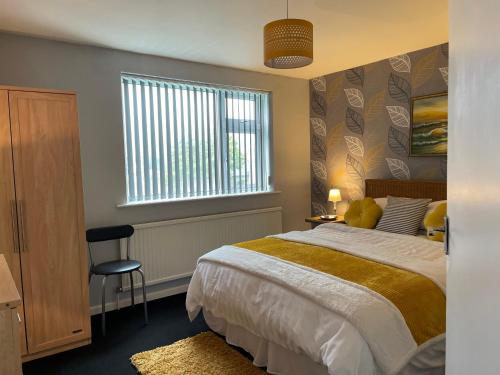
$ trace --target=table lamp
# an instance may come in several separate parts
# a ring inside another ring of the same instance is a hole
[[[332,188],[334,189],[330,189],[329,194],[328,201],[333,202],[334,207],[333,214],[334,215],[327,215],[329,220],[330,219],[332,220],[336,218],[336,203],[342,200],[340,190],[336,188]]]

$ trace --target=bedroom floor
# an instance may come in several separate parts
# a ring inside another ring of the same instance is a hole
[[[92,316],[92,344],[87,346],[45,358],[29,362],[23,365],[23,375],[39,374],[49,374],[53,375],[66,374],[76,375],[85,374],[104,374],[108,375],[117,374],[138,374],[130,364],[129,357],[135,353],[170,344],[178,340],[195,335],[208,329],[201,315],[192,324],[188,319],[184,304],[186,295],[182,294],[148,302],[150,324],[144,327],[142,303],[133,309],[129,307],[108,313],[106,317],[107,329],[107,335],[103,338],[100,331],[100,315]]]

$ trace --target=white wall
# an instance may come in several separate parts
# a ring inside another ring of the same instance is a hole
[[[500,2],[496,0],[450,0],[450,41],[449,118],[450,128],[448,170],[448,192],[451,235],[447,291],[447,340],[446,369],[448,374],[456,375],[483,374],[500,374],[500,238],[499,229],[500,207],[500,69]]]
[[[101,48],[71,44],[8,34],[0,34],[0,84],[74,90],[78,92],[86,227],[127,223],[137,223],[275,206],[283,206],[283,226],[285,231],[307,228],[303,219],[310,214],[308,81],[209,65]],[[273,92],[273,127],[275,186],[280,194],[211,200],[129,208],[116,208],[117,204],[123,202],[125,195],[125,181],[123,151],[121,107],[120,76],[121,71],[269,90]],[[117,247],[107,247],[102,250],[99,261],[106,260],[118,256]],[[95,279],[91,286],[91,305],[99,303],[99,284]],[[108,293],[108,301],[114,298],[113,293]]]

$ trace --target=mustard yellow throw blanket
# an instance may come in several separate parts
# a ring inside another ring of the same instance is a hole
[[[381,295],[393,303],[401,312],[416,343],[420,345],[433,338],[445,332],[446,322],[446,299],[444,293],[433,281],[422,275],[406,270],[373,261],[328,248],[274,238],[265,238],[236,244],[235,246],[278,258],[317,270],[365,287]]]

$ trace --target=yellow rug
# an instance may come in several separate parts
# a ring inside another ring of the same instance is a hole
[[[167,346],[159,347],[155,349],[135,354],[131,357],[131,361],[141,375],[161,375],[165,374],[172,375],[230,375],[234,374],[241,375],[261,375],[267,373],[263,370],[254,366],[251,361],[227,344],[222,338],[211,332],[205,332],[192,337],[181,340]]]

